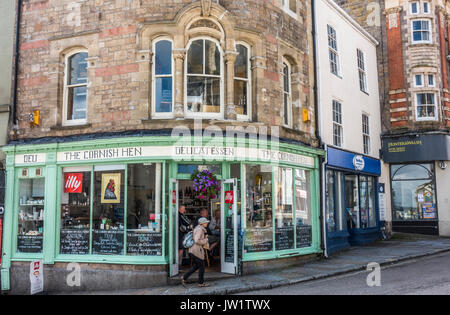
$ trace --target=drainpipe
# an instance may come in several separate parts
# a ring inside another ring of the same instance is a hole
[[[20,25],[22,9],[22,0],[17,0],[16,26],[15,39],[14,61],[13,78],[13,93],[12,106],[10,120],[11,126],[13,127],[17,126],[18,122],[17,117],[17,84],[19,60],[19,55],[20,33]]]
[[[314,87],[314,95],[315,117],[315,135],[319,142],[319,146],[323,148],[323,142],[321,138],[320,110],[319,99],[319,80],[318,73],[319,65],[317,56],[318,50],[317,45],[316,22],[316,9],[315,0],[311,0],[312,23],[313,49],[314,75],[315,80]],[[320,216],[319,218],[322,225],[321,249],[323,250],[325,257],[328,257],[327,248],[326,231],[324,201],[324,185],[325,181],[324,179],[325,173],[326,155],[325,158],[320,157],[319,160],[320,168],[319,185],[321,193],[320,196],[321,196],[319,204],[320,204]]]

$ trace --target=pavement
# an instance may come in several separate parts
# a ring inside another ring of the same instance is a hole
[[[354,247],[325,259],[315,261],[292,267],[259,274],[236,277],[227,277],[220,279],[209,279],[210,288],[198,288],[194,282],[188,284],[186,288],[180,285],[169,285],[162,287],[132,290],[89,292],[78,292],[75,294],[138,295],[225,295],[249,292],[260,290],[265,290],[328,278],[360,271],[366,270],[369,263],[377,262],[382,267],[401,263],[410,260],[450,252],[450,238],[444,238],[403,234],[397,234],[388,241],[380,241],[374,244],[367,246]],[[194,274],[190,280],[195,281],[198,274]]]

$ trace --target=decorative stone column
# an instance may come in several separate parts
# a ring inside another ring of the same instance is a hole
[[[237,56],[237,51],[228,51],[225,53],[226,67],[227,78],[226,91],[226,98],[225,119],[236,120],[237,118],[236,108],[234,102],[234,77],[235,63]]]
[[[174,118],[184,118],[184,64],[186,56],[186,49],[174,49],[173,54],[175,61],[175,72],[174,76],[175,84],[175,93]]]

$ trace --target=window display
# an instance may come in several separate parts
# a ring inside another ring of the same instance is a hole
[[[244,230],[245,234],[245,241],[244,250],[246,253],[270,251],[273,250],[273,230],[272,207],[272,166],[260,165],[246,165],[244,169],[246,174],[246,199],[245,201],[246,217]]]
[[[346,229],[344,195],[344,176],[342,172],[331,170],[327,170],[326,189],[326,218],[327,228],[329,232],[337,232],[342,231]]]
[[[357,175],[346,175],[345,178],[346,205],[347,215],[348,229],[359,229],[361,220],[360,219],[359,194],[359,183]]]
[[[310,171],[295,169],[295,209],[296,231],[296,247],[299,248],[309,247],[312,246],[312,227],[313,223],[312,218],[312,208],[311,201],[312,203],[311,192],[311,175]]]
[[[420,220],[437,220],[436,195],[434,179],[434,166],[431,164],[408,164],[404,165],[391,165],[391,172],[393,216],[393,220],[401,221]]]
[[[275,246],[276,250],[294,249],[294,223],[293,200],[293,170],[286,168],[275,168],[274,174],[276,179],[275,188],[275,198],[274,202],[275,206]]]
[[[70,254],[85,255],[89,254],[90,211],[91,181],[91,174],[90,167],[82,168],[63,168],[63,174],[61,204],[61,220],[60,243],[60,254]]]
[[[17,251],[21,253],[42,253],[43,247],[44,210],[45,208],[45,178],[38,178],[36,179],[21,179],[19,186],[19,199],[18,228]]]
[[[161,224],[162,220],[161,207],[161,164],[134,164],[128,166],[127,208],[127,255],[146,256],[152,255],[157,256],[162,256],[162,235]]]

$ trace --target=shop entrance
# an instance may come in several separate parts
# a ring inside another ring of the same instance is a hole
[[[237,269],[238,235],[237,236],[239,218],[237,214],[237,199],[238,192],[236,179],[224,180],[220,182],[220,193],[214,198],[200,199],[194,190],[192,180],[179,180],[173,179],[170,184],[171,186],[171,201],[170,240],[171,244],[170,259],[170,277],[180,274],[180,267],[185,271],[189,270],[191,262],[187,249],[183,249],[179,235],[180,222],[179,221],[179,211],[180,207],[184,206],[186,210],[185,215],[189,220],[193,229],[198,219],[207,212],[208,218],[211,222],[208,228],[208,237],[210,240],[210,249],[207,261],[207,272],[219,272],[233,275],[237,274]],[[182,255],[178,255],[180,250],[183,250]]]

